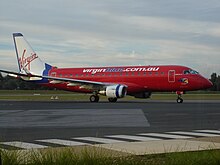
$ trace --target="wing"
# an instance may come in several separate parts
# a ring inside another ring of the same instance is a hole
[[[1,70],[0,71],[1,72],[9,74],[9,76],[15,77],[22,76],[29,77],[27,74],[19,73],[11,71]]]
[[[57,77],[45,76],[30,74],[26,74],[14,72],[12,71],[0,70],[0,72],[2,72],[6,73],[10,76],[15,77],[19,77],[24,78],[22,77],[29,78],[37,78],[39,81],[39,78],[44,79],[46,79],[50,82],[48,83],[54,84],[63,83],[67,83],[67,86],[80,86],[84,88],[96,90],[99,89],[99,90],[111,85],[117,85],[113,83],[106,83],[93,81],[83,80],[76,79],[62,78]]]

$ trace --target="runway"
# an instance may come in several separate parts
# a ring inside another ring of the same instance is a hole
[[[39,102],[5,101],[0,101],[0,141],[5,142],[5,146],[10,145],[8,142],[14,141],[12,142],[22,141],[27,143],[35,141],[38,141],[38,145],[43,144],[49,139],[55,139],[57,145],[67,144],[68,139],[74,139],[79,143],[88,142],[91,137],[93,137],[93,142],[99,143],[96,138],[105,138],[100,141],[106,141],[106,137],[109,141],[118,141],[122,140],[129,141],[140,141],[152,138],[154,139],[175,139],[175,137],[201,137],[205,136],[204,134],[195,134],[195,130],[213,130],[215,135],[220,135],[220,101],[211,102],[187,101],[182,104],[178,104],[173,101],[156,101],[121,102],[114,103],[102,102],[98,103],[80,102],[61,102],[57,101]],[[214,134],[206,131],[206,136]],[[189,132],[186,134],[182,132]],[[148,137],[142,138],[147,135]]]

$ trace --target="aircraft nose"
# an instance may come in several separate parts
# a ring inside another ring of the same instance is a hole
[[[204,84],[205,88],[207,88],[207,89],[212,87],[213,85],[213,83],[208,79],[207,78]]]

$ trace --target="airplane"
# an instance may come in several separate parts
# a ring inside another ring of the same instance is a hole
[[[90,98],[90,102],[98,102],[100,94],[101,95],[107,96],[109,102],[115,102],[119,99],[124,97],[127,95],[133,96],[136,98],[150,98],[153,91],[154,92],[176,92],[177,96],[176,103],[183,103],[182,95],[187,91],[192,91],[210,88],[213,84],[211,82],[196,71],[188,67],[176,65],[140,66],[127,66],[105,67],[72,68],[58,68],[42,61],[21,33],[13,33],[13,38],[18,65],[19,72],[0,70],[0,72],[6,73],[10,76],[16,77],[31,82],[36,83],[40,85],[54,88],[64,90],[91,94]]]

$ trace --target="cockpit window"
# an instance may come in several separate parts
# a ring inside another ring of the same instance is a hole
[[[200,73],[194,70],[190,70],[192,71],[189,73],[194,74],[198,74]]]
[[[189,69],[191,70],[186,70],[185,69],[184,74],[199,74],[197,71],[193,70]]]
[[[184,73],[185,74],[190,74],[189,70],[185,70]]]

